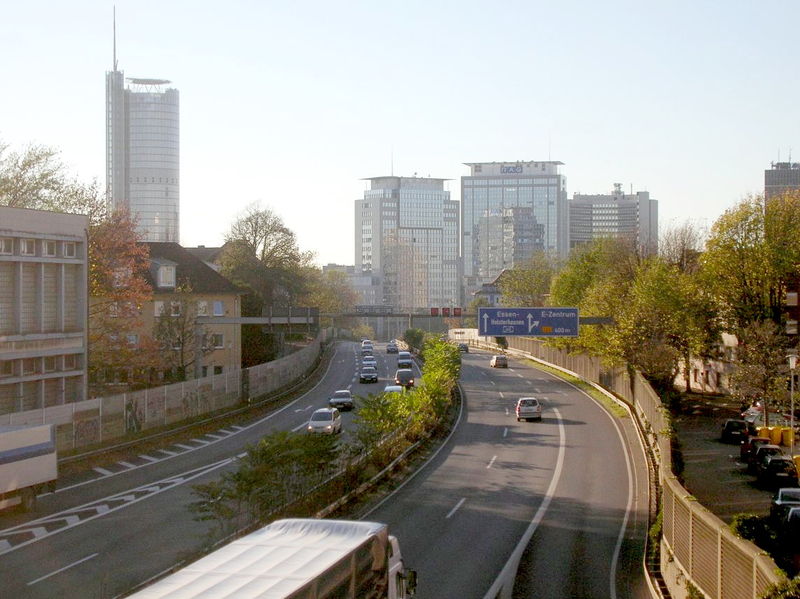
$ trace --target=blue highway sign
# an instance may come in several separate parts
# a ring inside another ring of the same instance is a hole
[[[512,307],[508,308],[492,308],[478,307],[478,320],[479,336],[522,336],[545,337],[577,337],[579,324],[578,309],[557,307],[537,308]]]

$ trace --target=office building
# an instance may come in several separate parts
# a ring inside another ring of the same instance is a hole
[[[765,170],[765,199],[768,201],[772,198],[787,191],[800,190],[800,163],[792,162],[779,162],[770,164],[772,168]]]
[[[88,338],[87,293],[88,283],[87,232],[89,224],[87,216],[5,207],[0,207],[0,415],[10,413],[45,409],[87,399],[87,354]]]
[[[458,244],[459,236],[458,202],[451,200],[449,191],[444,190],[444,179],[390,176],[364,179],[371,185],[364,193],[364,198],[355,202],[355,265],[357,271],[370,271],[382,281],[383,293],[381,304],[403,311],[460,305]]]
[[[624,194],[621,184],[615,183],[613,192],[609,194],[575,194],[569,203],[570,235],[570,247],[602,237],[620,237],[629,239],[649,253],[656,253],[658,245],[658,201],[650,198],[649,192],[639,191],[634,194]]]
[[[465,163],[470,169],[470,175],[461,178],[461,197],[462,231],[461,246],[465,290],[467,298],[483,284],[493,281],[503,268],[510,268],[515,261],[527,259],[533,251],[539,249],[560,257],[566,256],[569,249],[568,207],[565,176],[559,173],[559,167],[564,163],[557,161],[507,162]],[[515,229],[518,233],[507,234]],[[513,210],[521,207],[528,210]]]
[[[123,71],[118,71],[115,53],[114,70],[106,73],[106,192],[110,207],[127,206],[138,221],[137,229],[142,241],[165,242],[179,242],[179,90],[168,87],[169,81],[160,79],[127,78],[127,86]]]

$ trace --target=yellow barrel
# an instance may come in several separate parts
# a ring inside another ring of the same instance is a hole
[[[794,455],[793,458],[796,468],[800,471],[800,455]]]
[[[773,426],[769,428],[769,436],[772,443],[778,445],[781,443],[782,435],[782,427]]]
[[[757,435],[760,437],[764,437],[769,438],[770,436],[769,432],[769,428],[765,426],[761,426],[757,428]]]
[[[784,446],[791,447],[793,440],[793,432],[791,427],[782,427],[782,443]]]

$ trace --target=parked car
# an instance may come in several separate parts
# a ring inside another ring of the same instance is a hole
[[[342,410],[352,410],[354,406],[353,397],[350,390],[345,389],[335,391],[328,401],[330,407]]]
[[[359,383],[369,383],[378,382],[378,374],[375,366],[363,365],[360,371],[359,376]]]
[[[743,419],[728,419],[722,424],[721,437],[721,441],[725,443],[740,443],[748,436],[754,433],[755,431],[749,423]]]
[[[797,486],[798,478],[797,470],[793,460],[789,455],[777,454],[765,457],[763,461],[758,463],[757,468],[757,474],[759,483],[764,486],[775,487],[773,486],[786,487]]]
[[[517,421],[525,420],[527,421],[531,419],[540,420],[542,419],[542,408],[541,404],[537,398],[529,397],[519,398],[516,404],[515,410]]]
[[[497,368],[507,368],[508,366],[507,358],[502,355],[493,355],[490,361],[490,367]]]
[[[335,434],[340,433],[342,429],[342,422],[341,415],[338,409],[334,408],[322,408],[313,412],[307,426],[307,431],[310,433]]]
[[[768,456],[783,455],[782,449],[778,446],[773,444],[764,444],[757,448],[755,452],[751,455],[751,459],[748,463],[748,471],[752,473],[757,473],[759,469],[759,465],[765,462]]]
[[[760,437],[756,436],[754,437],[747,437],[742,443],[740,447],[740,458],[743,463],[749,463],[754,453],[760,446],[771,443],[771,439],[767,437]]]
[[[459,343],[457,347],[460,352],[465,353],[469,353],[469,345],[466,343]]]
[[[780,520],[784,519],[790,508],[796,507],[800,507],[800,488],[795,487],[779,488],[771,501],[770,516],[776,520]]]
[[[404,387],[414,387],[414,372],[410,369],[397,369],[395,376],[395,384],[400,385]]]

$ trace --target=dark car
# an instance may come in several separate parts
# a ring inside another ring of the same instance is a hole
[[[754,437],[747,437],[742,443],[740,447],[740,458],[743,463],[749,463],[754,453],[760,446],[771,443],[771,439],[767,437],[760,437],[756,436]]]
[[[777,520],[783,520],[791,507],[800,507],[800,488],[795,487],[779,488],[771,501],[770,516]]]
[[[397,345],[395,344],[389,343],[388,345],[387,343],[386,353],[389,354],[397,354],[399,350]]]
[[[395,384],[400,385],[407,388],[414,386],[414,375],[412,369],[397,369],[395,376]]]
[[[328,403],[331,408],[337,408],[341,410],[352,410],[354,406],[353,399],[351,392],[347,389],[335,391],[334,394],[329,399]]]
[[[359,381],[362,383],[369,383],[378,382],[378,374],[376,368],[371,366],[362,366],[359,376]]]
[[[786,455],[780,454],[776,454],[765,458],[757,467],[758,480],[761,485],[772,487],[797,487],[798,475],[796,467],[792,458]]]
[[[771,444],[764,444],[757,448],[755,452],[751,456],[750,460],[748,463],[748,471],[752,473],[758,473],[759,469],[766,461],[768,457],[784,454],[779,446]]]
[[[741,443],[747,436],[751,435],[754,431],[751,425],[744,419],[727,419],[722,426],[721,435],[721,441],[725,443]]]
[[[469,348],[468,344],[464,343],[459,343],[458,346],[458,350],[461,352],[465,353],[469,353]]]

